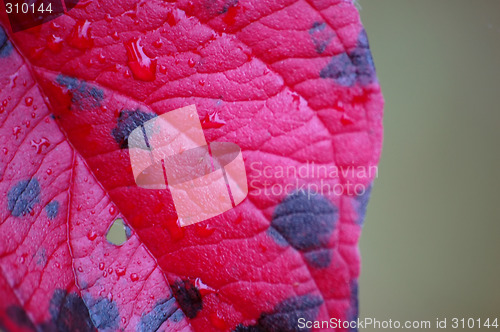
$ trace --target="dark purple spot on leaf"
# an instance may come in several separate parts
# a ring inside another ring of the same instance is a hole
[[[285,300],[276,306],[273,312],[269,313],[263,313],[258,319],[256,324],[249,326],[245,326],[241,324],[236,327],[235,332],[257,332],[272,331],[289,332],[310,331],[310,329],[300,329],[298,323],[299,318],[303,318],[307,321],[312,321],[316,318],[319,311],[319,307],[323,304],[323,300],[319,296],[311,295],[305,295],[303,296],[297,296]]]
[[[188,318],[195,318],[197,314],[202,308],[202,298],[200,293],[196,286],[189,280],[178,280],[171,286],[174,296],[182,310]]]
[[[319,249],[311,251],[305,253],[304,256],[307,261],[311,266],[319,269],[321,268],[325,268],[329,266],[331,262],[331,257],[332,253],[331,249]]]
[[[311,28],[310,27],[309,33],[315,46],[316,51],[318,54],[322,54],[331,41],[334,36],[334,32],[323,22],[314,22]]]
[[[48,323],[44,323],[42,330],[47,331],[70,332],[74,331],[85,332],[95,331],[96,330],[90,318],[88,309],[81,297],[75,293],[68,293],[64,290],[60,289],[56,289],[50,302],[49,311],[52,318],[52,321]]]
[[[117,126],[112,130],[112,135],[117,143],[119,144],[121,149],[128,149],[128,138],[132,131],[138,127],[142,125],[149,120],[157,116],[156,114],[152,113],[146,113],[139,110],[133,111],[121,111],[117,122]]]
[[[274,237],[279,243],[283,243],[283,239],[297,250],[304,251],[308,251],[321,248],[327,244],[330,236],[335,227],[338,216],[338,210],[331,202],[322,195],[314,193],[308,194],[303,191],[299,191],[285,198],[275,209],[271,226],[276,232],[272,231],[269,232],[271,236],[280,233],[281,237]]]
[[[58,213],[59,207],[59,202],[57,201],[53,201],[49,203],[45,208],[48,218],[52,220],[55,219]]]
[[[4,29],[0,25],[0,58],[4,58],[9,56],[12,52],[13,48],[11,43],[8,38]]]
[[[357,218],[356,223],[359,225],[363,225],[365,218],[368,202],[369,204],[369,199],[371,194],[372,186],[370,185],[362,195],[357,196],[355,200],[353,202],[354,207],[357,213]]]
[[[350,307],[347,314],[347,317],[349,321],[356,321],[358,318],[359,313],[358,292],[358,284],[357,280],[352,280],[351,285]],[[359,330],[356,328],[350,328],[350,330],[348,330],[353,332]]]
[[[16,217],[19,217],[31,212],[35,205],[39,202],[40,188],[39,182],[34,178],[30,180],[21,180],[14,186],[10,189],[7,195],[8,204],[8,208],[12,215]]]
[[[25,311],[22,307],[18,306],[9,306],[6,311],[7,316],[17,325],[21,327],[26,327],[31,330],[35,331],[35,327]]]
[[[163,300],[156,303],[156,304],[150,312],[142,315],[141,319],[138,326],[137,331],[140,332],[156,331],[164,322],[178,310],[176,303],[176,300],[173,296],[172,298]]]
[[[85,297],[89,313],[94,326],[100,330],[104,330],[108,329],[115,330],[118,328],[119,322],[119,312],[116,303],[106,298],[101,298],[97,300],[90,298]]]
[[[74,106],[79,110],[88,110],[97,108],[101,106],[101,102],[104,97],[104,91],[83,81],[72,77],[59,74],[56,79],[57,83],[66,88],[71,94],[71,100]]]
[[[350,87],[357,83],[363,86],[373,83],[376,79],[376,73],[366,34],[363,29],[358,38],[358,42],[356,48],[349,53],[345,52],[332,57],[331,61],[320,71],[320,77],[333,79],[340,85]]]
[[[178,322],[179,322],[186,317],[185,316],[183,312],[180,309],[176,311],[176,312],[171,315],[170,320],[177,323]]]

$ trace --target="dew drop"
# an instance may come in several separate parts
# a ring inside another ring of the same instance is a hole
[[[96,211],[95,210],[91,210],[91,214],[94,215]]]
[[[220,330],[226,330],[228,327],[225,321],[220,317],[218,313],[214,312],[212,312],[209,317],[212,326]]]
[[[165,65],[160,65],[159,68],[160,73],[165,74],[167,73],[167,66]]]
[[[343,112],[345,111],[344,103],[342,101],[338,100],[336,101],[334,106],[336,110]]]
[[[35,118],[36,117],[36,113],[34,112],[32,112],[31,115],[32,118]]]
[[[126,324],[126,320],[127,321],[125,317],[122,317],[121,320],[122,325]]]
[[[106,278],[108,274],[107,273],[105,270],[102,275],[103,275],[104,278]]]
[[[297,105],[297,106],[300,105],[300,97],[299,95],[294,93],[293,95],[292,93],[292,97],[293,103]]]
[[[5,155],[9,154],[8,153],[8,150],[5,146],[2,150]]]
[[[341,121],[340,119],[342,125],[346,126],[354,123],[353,120],[346,115],[344,114],[341,119]]]
[[[25,260],[24,256],[20,256],[19,258],[19,262],[20,264],[24,264]]]
[[[204,129],[219,128],[226,124],[226,122],[225,121],[220,119],[218,114],[219,113],[215,112],[211,114],[206,114],[202,121],[201,121],[203,130]]]
[[[42,47],[34,47],[30,49],[29,54],[30,52],[30,57],[37,60],[41,58],[43,53],[45,50],[46,49],[45,46],[40,46]]]
[[[116,207],[115,206],[111,206],[109,209],[109,213],[112,215],[114,215],[116,211]]]
[[[79,266],[77,270],[80,272],[83,272],[83,268],[80,266],[80,268]]]
[[[5,107],[4,106],[0,106],[0,113],[3,113],[5,111]]]
[[[177,20],[174,13],[171,11],[169,11],[166,16],[166,22],[172,27],[176,25],[177,24]]]
[[[189,67],[193,68],[194,67],[196,63],[194,59],[190,58],[188,61],[188,63]]]
[[[109,275],[110,274],[113,272],[113,268],[110,267],[110,269],[109,267],[107,271]]]
[[[32,147],[35,148],[37,154],[40,154],[42,151],[43,147],[48,148],[50,145],[50,143],[48,139],[44,137],[42,137],[39,141],[31,140],[31,142],[30,142]]]
[[[60,24],[59,26],[56,22],[52,21],[50,24],[50,28],[53,30],[59,30],[60,28]]]
[[[200,278],[196,278],[194,283],[196,288],[197,288],[202,296],[204,296],[208,294],[215,293],[216,291],[215,289],[203,283],[201,279]]]
[[[48,168],[46,172],[49,176],[50,175],[52,174],[52,169],[50,168]]]
[[[105,63],[106,57],[101,53],[103,52],[99,53],[98,57],[98,61],[102,64]]]
[[[13,129],[13,134],[16,138],[17,139],[19,134],[21,133],[21,127],[19,126],[15,126]]]
[[[15,74],[12,80],[12,85],[11,87],[12,89],[16,87],[16,81],[18,77],[18,76],[19,75]]]
[[[135,282],[135,281],[139,280],[139,276],[135,273],[132,273],[130,276],[131,281]]]
[[[163,46],[163,42],[162,39],[159,39],[155,41],[151,44],[156,48],[161,48]]]
[[[211,235],[215,232],[215,228],[214,228],[207,224],[203,225],[198,224],[195,229],[198,236],[203,237],[207,237]]]
[[[8,102],[7,98],[6,100],[5,98],[2,103],[3,106],[7,106]]]
[[[205,84],[205,80],[204,79],[200,79],[198,83],[199,83],[200,86],[204,86]]]
[[[73,28],[72,32],[69,37],[69,43],[73,46],[80,49],[87,49],[93,46],[93,38],[91,34],[91,29],[90,25],[91,23],[87,20],[83,21],[79,20]]]
[[[184,238],[185,234],[185,232],[184,228],[180,226],[180,223],[178,219],[175,223],[169,222],[166,224],[167,230],[170,234],[171,238],[174,242],[177,242]]]
[[[100,268],[98,269],[102,271],[103,269],[104,271],[105,265],[102,261],[101,263],[99,263],[98,267]]]
[[[87,238],[91,241],[95,240],[97,236],[97,232],[93,230],[92,230],[87,234]]]
[[[59,53],[62,49],[63,43],[63,39],[60,37],[55,35],[51,35],[47,40],[47,47],[54,53]]]
[[[119,277],[125,275],[126,271],[126,269],[124,268],[119,267],[115,269],[115,271],[118,277],[119,275]]]
[[[153,59],[144,53],[143,47],[140,43],[141,39],[139,38],[134,38],[127,42],[125,46],[127,50],[128,64],[135,78],[145,81],[153,81],[156,77],[156,71],[157,59]]]
[[[26,106],[32,106],[33,102],[33,98],[31,97],[27,97],[26,96],[25,101]]]
[[[112,38],[115,40],[119,40],[119,36],[117,31],[116,31],[112,34]]]

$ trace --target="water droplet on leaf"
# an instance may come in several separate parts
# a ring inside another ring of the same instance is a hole
[[[80,49],[87,49],[93,47],[93,38],[91,34],[91,29],[90,24],[91,24],[88,20],[82,21],[80,19],[74,27],[72,32],[69,38],[69,43],[73,46]]]
[[[38,142],[34,140],[31,140],[31,146],[35,148],[37,154],[40,154],[42,151],[43,147],[44,147],[48,148],[50,145],[50,143],[48,139],[44,137],[42,137]]]
[[[226,122],[225,121],[220,119],[218,114],[219,113],[215,112],[211,114],[206,114],[202,121],[201,121],[203,130],[204,129],[219,128],[226,124]]]
[[[134,38],[125,45],[126,47],[128,59],[128,64],[135,78],[145,81],[153,81],[156,77],[156,71],[157,59],[153,59],[144,53],[143,47],[140,43],[141,39],[139,38]]]

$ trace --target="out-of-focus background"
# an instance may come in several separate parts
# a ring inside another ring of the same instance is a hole
[[[448,317],[448,329],[451,317],[466,318],[500,318],[500,0],[376,0],[360,0],[361,14],[370,42],[379,78],[386,101],[384,148],[361,240],[362,274],[360,281],[360,316],[398,320],[432,320]]]

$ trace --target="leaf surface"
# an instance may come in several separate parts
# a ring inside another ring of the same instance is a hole
[[[353,319],[357,316],[357,281],[360,266],[357,244],[374,174],[363,176],[360,172],[377,165],[382,142],[382,99],[366,37],[353,3],[342,1],[121,1],[81,2],[74,9],[48,23],[29,30],[11,33],[6,16],[1,16],[0,51],[1,148],[0,155],[1,218],[0,231],[0,293],[6,300],[0,304],[0,321],[8,330],[117,331],[298,331],[297,320]],[[228,212],[195,225],[179,228],[170,191],[141,189],[133,180],[126,137],[139,125],[160,114],[192,104],[197,107],[207,140],[237,143],[243,151],[250,191],[246,201]],[[127,239],[121,247],[107,241],[106,234],[117,219],[124,220]],[[348,183],[367,187],[366,193],[358,195],[321,190],[325,184],[338,188]],[[321,169],[358,170],[330,176]],[[292,170],[309,170],[308,176],[292,174]]]

